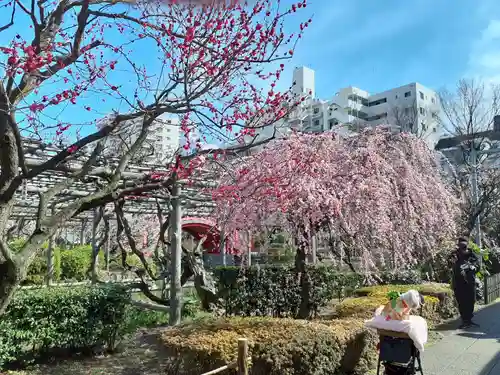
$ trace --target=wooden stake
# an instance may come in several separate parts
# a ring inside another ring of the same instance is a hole
[[[238,341],[238,375],[248,375],[248,340],[245,338],[239,338]]]

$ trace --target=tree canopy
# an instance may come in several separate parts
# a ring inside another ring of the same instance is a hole
[[[408,134],[393,134],[382,127],[374,130],[366,130],[356,136],[343,138],[331,132],[319,134],[293,134],[290,138],[273,142],[260,152],[240,160],[238,167],[225,175],[221,184],[213,193],[220,215],[227,221],[226,228],[259,230],[263,226],[282,226],[305,238],[307,234],[323,230],[331,231],[349,248],[354,249],[361,255],[362,267],[366,269],[376,268],[388,262],[401,266],[413,264],[425,253],[429,253],[442,240],[454,235],[456,216],[458,212],[458,200],[442,179],[436,157],[424,142]]]

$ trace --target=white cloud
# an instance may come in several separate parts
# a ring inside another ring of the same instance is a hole
[[[483,80],[487,83],[500,83],[500,19],[491,19],[487,24],[487,26],[482,30],[478,39],[473,45],[471,49],[466,76]]]

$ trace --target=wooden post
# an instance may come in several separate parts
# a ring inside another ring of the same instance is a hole
[[[238,375],[248,375],[248,340],[245,338],[241,338],[239,339],[238,340],[238,357],[237,361],[238,367]]]
[[[81,222],[80,235],[80,244],[81,246],[85,245],[86,242],[85,235],[86,220],[84,218]]]
[[[219,236],[219,250],[221,258],[221,262],[223,266],[226,266],[227,265],[226,256],[226,245],[224,229],[222,228],[221,228]]]
[[[106,242],[105,258],[106,268],[106,272],[109,273],[110,252],[111,242],[111,235],[112,234],[108,233],[107,244]]]
[[[92,269],[92,284],[93,284],[97,283],[98,277],[98,255],[97,240],[96,238],[97,234],[98,220],[98,216],[97,209],[95,208],[93,209],[92,232],[91,244],[92,252],[92,256],[94,261]]]
[[[172,326],[177,325],[181,323],[182,297],[182,286],[181,281],[182,267],[181,263],[182,257],[182,222],[181,191],[182,191],[181,187],[177,181],[175,181],[172,188],[172,209],[170,218],[171,226],[171,272],[170,295],[170,307],[169,324]]]
[[[316,264],[317,262],[317,236],[316,234],[312,234],[311,239],[311,250],[312,258],[311,260],[313,264]]]
[[[46,283],[48,287],[52,284],[54,275],[54,265],[55,261],[54,250],[54,241],[56,233],[54,230],[54,234],[50,235],[48,244],[47,253],[47,268]],[[51,211],[51,215],[54,215],[54,211],[55,207],[53,206],[52,205]]]
[[[252,264],[252,241],[251,232],[249,231],[247,231],[247,241],[248,239],[247,246],[247,267],[250,267]]]

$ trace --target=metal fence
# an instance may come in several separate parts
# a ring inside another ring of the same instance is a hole
[[[500,273],[495,274],[484,277],[484,289],[485,291],[484,296],[485,304],[488,304],[500,298]]]

